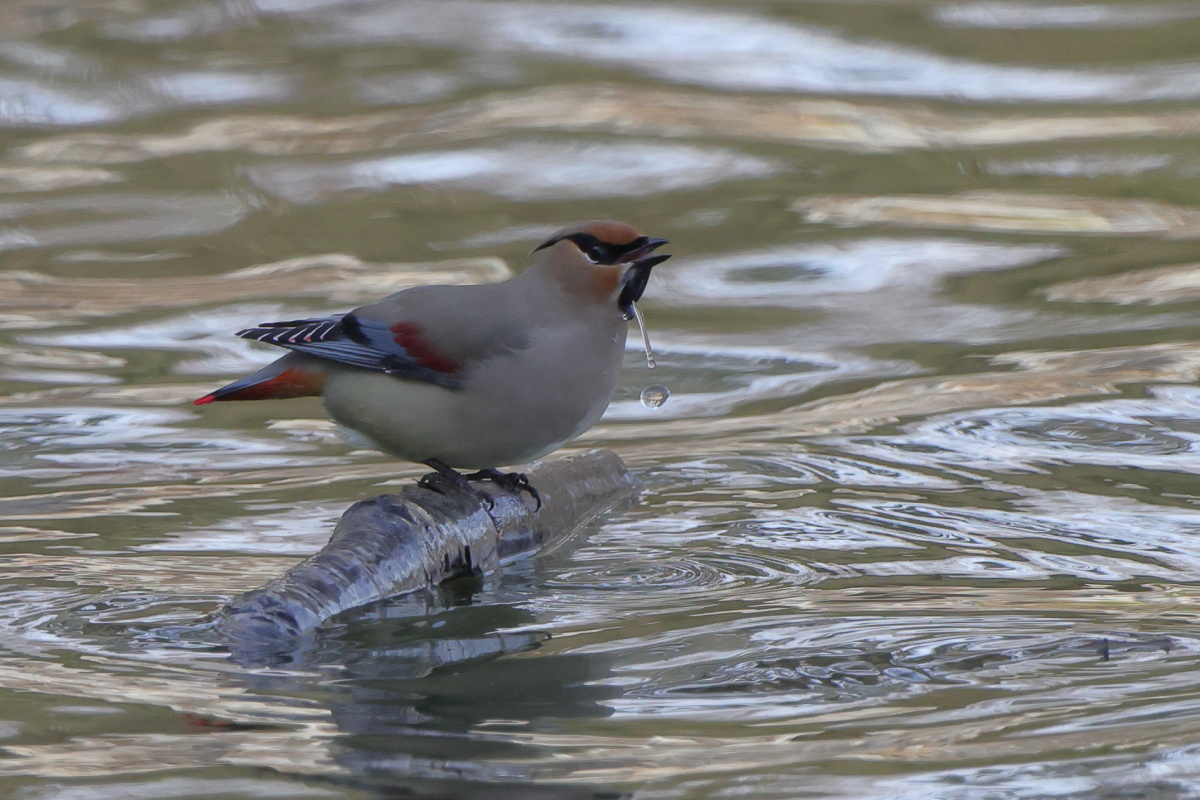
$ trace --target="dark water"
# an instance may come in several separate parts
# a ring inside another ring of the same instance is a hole
[[[602,3],[302,0],[7,0],[0,20],[0,793],[25,800],[176,798],[666,798],[1167,799],[1200,797],[1200,396],[1194,322],[1200,303],[1200,4],[1184,0],[1073,3],[949,0]],[[500,574],[383,604],[345,618],[278,661],[257,661],[167,634],[316,549],[349,503],[412,479],[418,470],[341,444],[313,400],[192,407],[188,401],[273,356],[229,333],[256,321],[347,308],[412,283],[491,280],[522,267],[531,244],[564,221],[619,217],[674,243],[644,302],[661,364],[653,373],[632,349],[618,402],[580,445],[614,447],[646,478],[642,504]],[[673,393],[661,410],[644,409],[637,394],[657,382]]]

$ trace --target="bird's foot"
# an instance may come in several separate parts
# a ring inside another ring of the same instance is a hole
[[[525,474],[516,472],[507,473],[501,472],[495,469],[489,468],[464,476],[469,480],[489,480],[502,488],[512,492],[526,492],[536,501],[536,509],[540,510],[542,506],[542,500],[540,494],[536,488],[532,486]]]
[[[472,476],[465,475],[435,459],[430,459],[422,462],[435,471],[425,475],[418,480],[418,486],[445,496],[449,487],[466,492],[480,499],[490,509],[494,507],[494,501],[490,495],[475,488],[470,482]]]

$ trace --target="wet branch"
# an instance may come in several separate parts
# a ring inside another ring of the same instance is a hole
[[[474,484],[494,498],[492,508],[472,493],[456,490],[445,496],[419,486],[357,502],[343,515],[326,547],[264,585],[234,598],[215,614],[216,629],[229,642],[266,644],[291,638],[313,629],[344,610],[442,582],[455,576],[491,572],[504,560],[562,538],[592,518],[637,494],[637,483],[620,458],[611,451],[599,450],[536,464],[527,471],[530,482],[539,490],[543,503],[540,511],[527,493],[508,491],[485,481]]]

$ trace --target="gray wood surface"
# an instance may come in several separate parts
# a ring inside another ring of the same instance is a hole
[[[525,471],[544,503],[539,510],[528,493],[512,493],[486,481],[473,484],[492,498],[492,507],[473,493],[455,489],[444,495],[414,484],[398,492],[357,502],[341,517],[326,547],[262,586],[237,596],[219,610],[214,619],[217,632],[228,642],[268,644],[293,638],[315,628],[342,611],[441,582],[460,575],[491,572],[505,559],[533,551],[565,536],[602,513],[637,496],[638,484],[618,455],[604,449],[536,463]]]

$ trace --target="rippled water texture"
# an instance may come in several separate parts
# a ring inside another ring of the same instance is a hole
[[[1200,349],[1193,337],[1200,303],[1200,4],[1192,0],[998,0],[509,2],[498,0],[8,0],[0,5],[0,796],[29,800],[204,798],[900,798],[906,800],[1200,798]],[[642,503],[494,576],[452,584],[350,613],[285,653],[227,652],[188,624],[319,548],[349,503],[413,480],[419,469],[343,445],[314,400],[192,407],[189,401],[273,356],[231,332],[260,321],[341,310],[414,284],[492,282],[524,268],[530,247],[565,221],[622,218],[671,241],[674,259],[657,269],[642,304],[659,366],[651,372],[633,333],[622,386],[605,420],[576,445],[613,447],[645,478]]]

